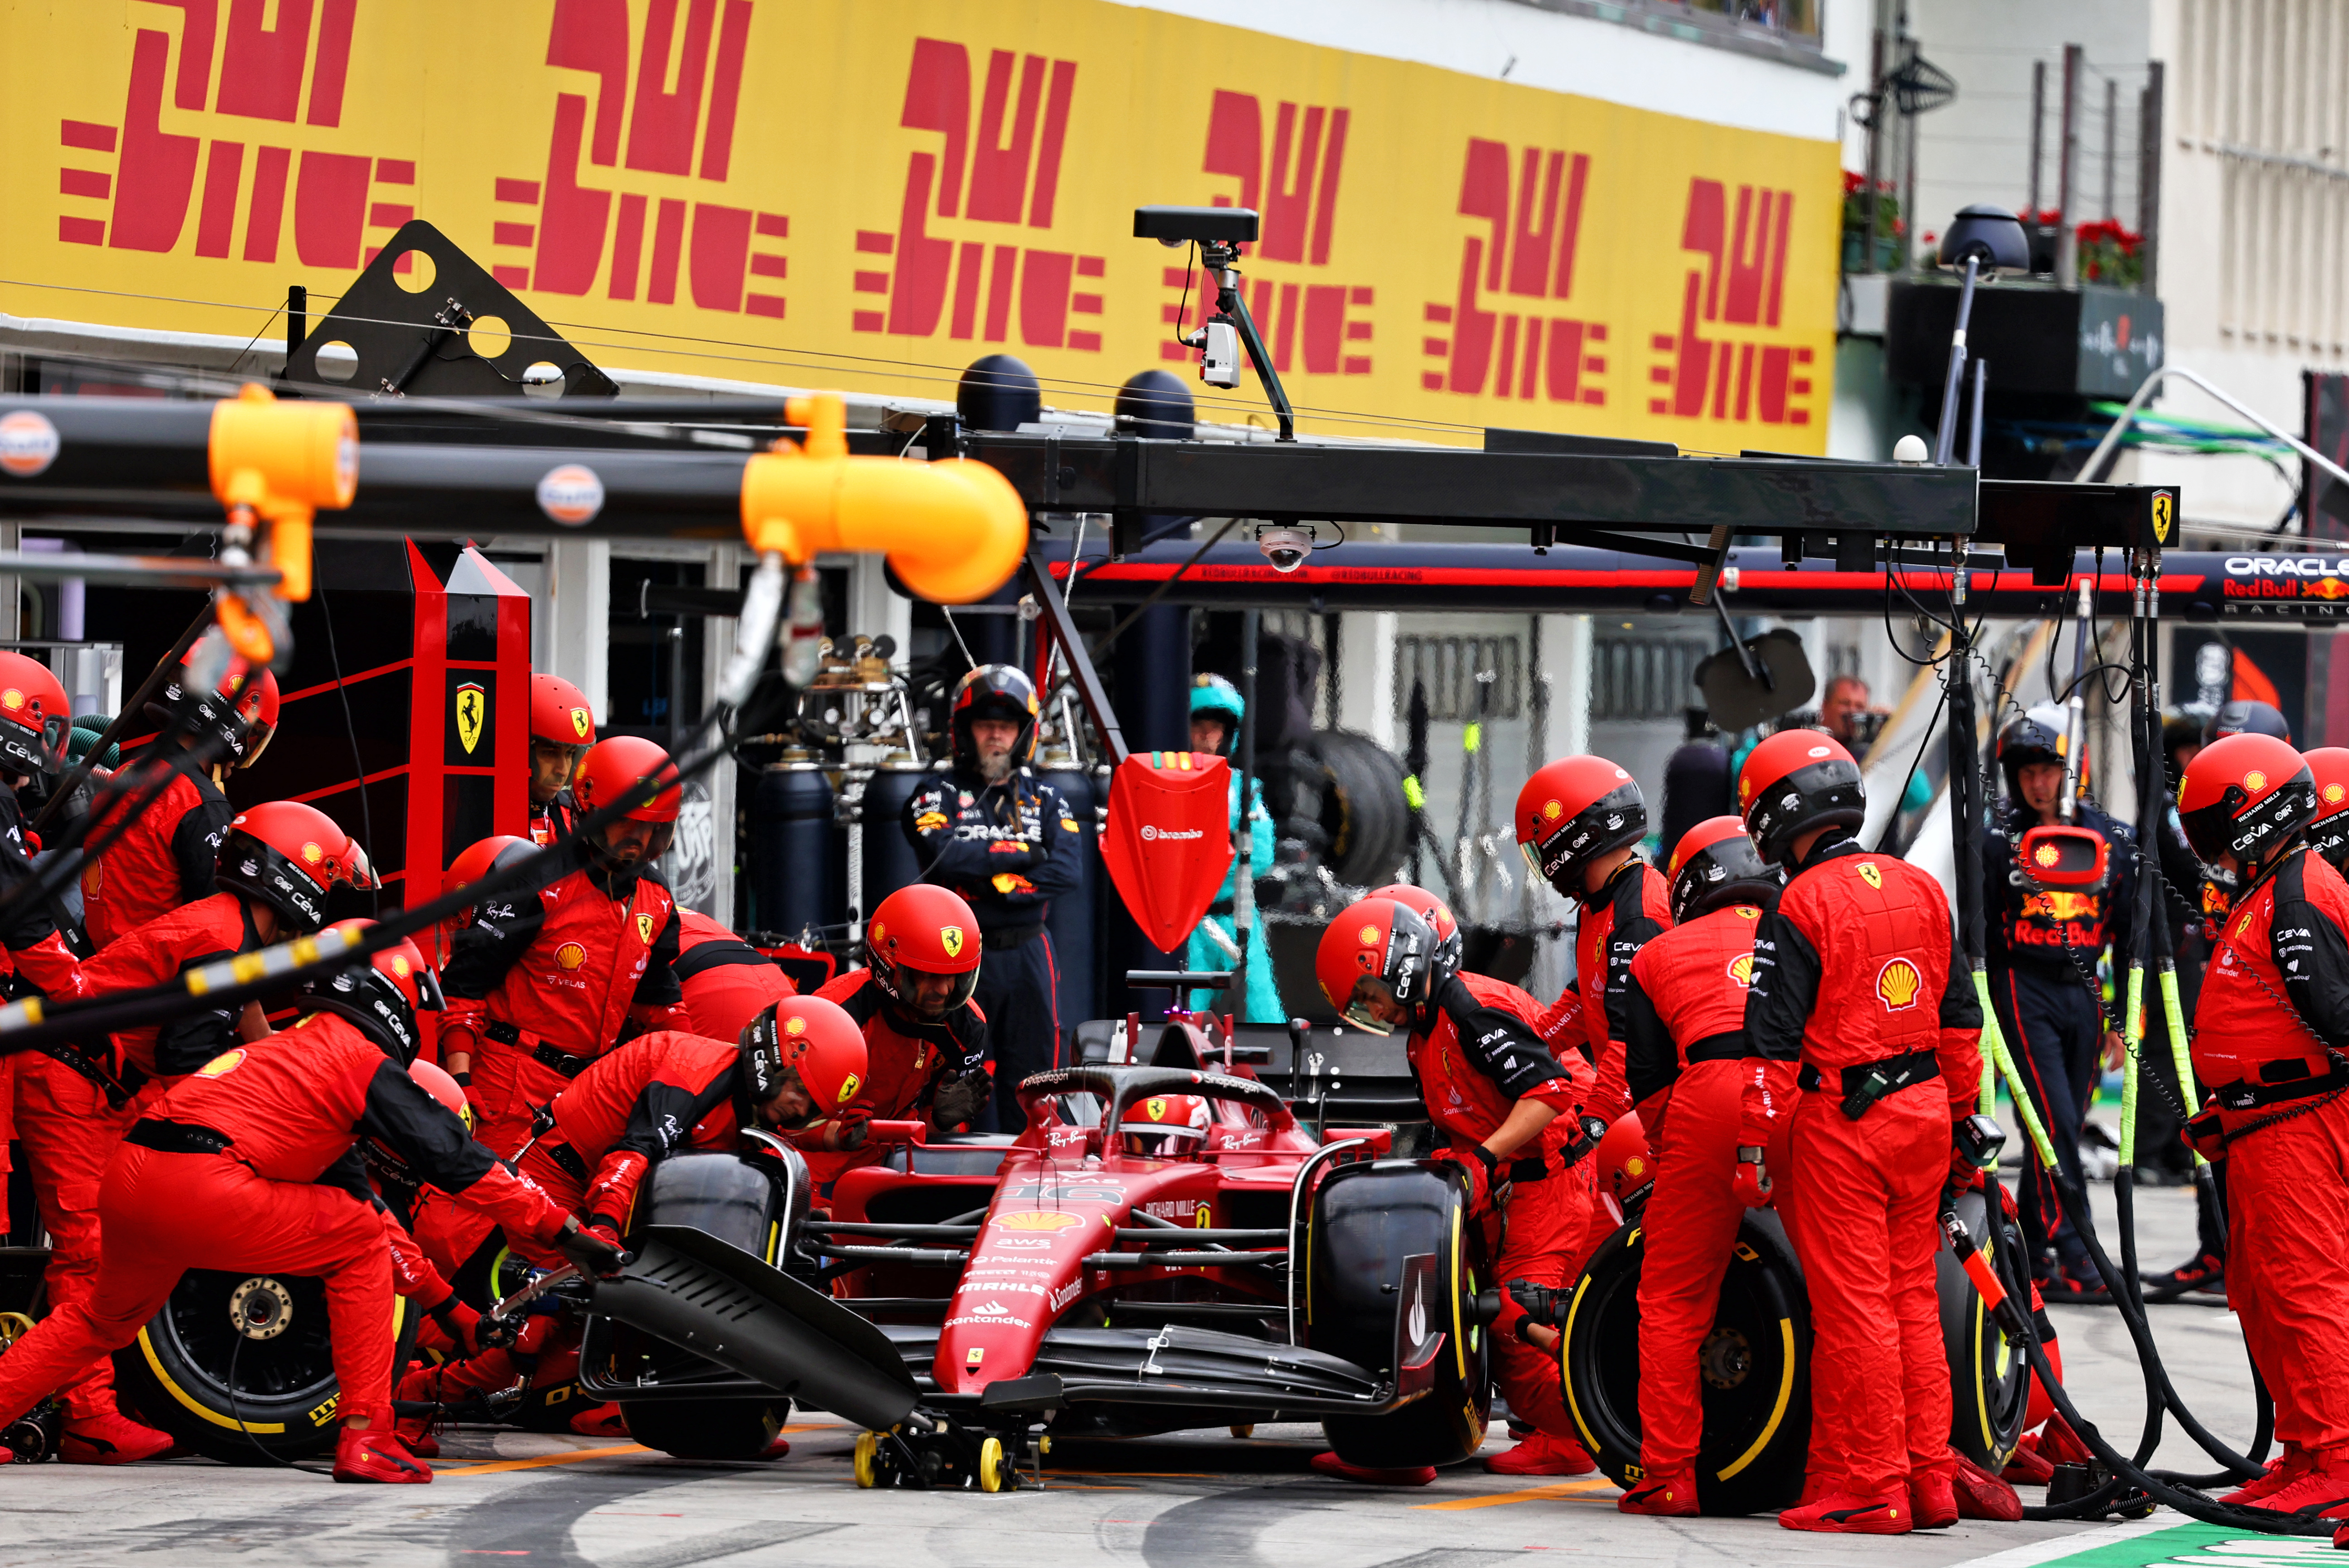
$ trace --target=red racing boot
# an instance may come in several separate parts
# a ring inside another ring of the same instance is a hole
[[[792,1448],[791,1442],[787,1438],[777,1436],[770,1440],[758,1457],[762,1461],[778,1460],[787,1456]]]
[[[1781,1526],[1790,1530],[1836,1533],[1906,1534],[1915,1528],[1906,1490],[1894,1490],[1868,1498],[1837,1490],[1825,1493],[1811,1503],[1784,1511],[1778,1516]]]
[[[1594,1473],[1599,1467],[1579,1443],[1537,1429],[1511,1449],[1484,1460],[1484,1468],[1490,1473],[1524,1476],[1578,1476]]]
[[[1661,1517],[1695,1517],[1700,1512],[1693,1470],[1683,1469],[1668,1475],[1645,1479],[1618,1500],[1619,1511],[1625,1514]]]
[[[174,1449],[174,1440],[167,1435],[140,1424],[117,1411],[70,1419],[62,1428],[58,1457],[66,1463],[98,1465],[119,1465],[165,1458]]]
[[[378,1428],[357,1430],[345,1425],[338,1435],[332,1479],[337,1482],[398,1484],[421,1484],[432,1481],[431,1469],[412,1455],[393,1433]]]
[[[1309,1467],[1317,1473],[1333,1478],[1371,1485],[1397,1487],[1415,1487],[1432,1484],[1437,1478],[1436,1469],[1431,1466],[1404,1469],[1380,1469],[1352,1465],[1342,1460],[1333,1451],[1313,1455]]]
[[[626,1438],[630,1436],[620,1407],[615,1402],[607,1402],[573,1415],[568,1423],[570,1431],[576,1435],[595,1438]]]
[[[1957,1456],[1957,1469],[1952,1487],[1960,1518],[2010,1522],[2023,1520],[2023,1503],[2013,1486],[1961,1454]]]
[[[1914,1528],[1920,1530],[1942,1530],[1955,1524],[1960,1516],[1954,1484],[1950,1475],[1938,1471],[1912,1471],[1909,1482],[1909,1494]]]
[[[2263,1501],[2276,1491],[2297,1481],[2310,1468],[2310,1457],[2296,1444],[2287,1442],[2280,1455],[2269,1462],[2265,1474],[2222,1496],[2219,1501],[2225,1505],[2265,1504]]]
[[[2309,1513],[2327,1517],[2349,1516],[2349,1449],[2334,1449],[2304,1456],[2305,1467],[2296,1478],[2274,1488],[2258,1501],[2258,1506],[2287,1513]]]

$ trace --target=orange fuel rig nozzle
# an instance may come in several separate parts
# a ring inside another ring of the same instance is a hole
[[[228,513],[220,561],[226,566],[248,566],[257,559],[276,568],[280,577],[273,591],[254,584],[224,587],[217,595],[219,626],[230,649],[256,667],[273,662],[288,628],[279,601],[306,602],[313,584],[312,528],[316,508],[347,508],[356,494],[358,433],[352,408],[338,402],[280,401],[264,385],[247,383],[236,398],[215,403],[210,430],[209,463],[212,491]]]
[[[1029,534],[1025,505],[1009,482],[989,465],[962,459],[926,462],[849,454],[843,400],[837,393],[790,399],[785,418],[806,431],[803,442],[781,440],[746,462],[740,490],[745,540],[761,559],[740,618],[740,642],[720,681],[722,700],[735,706],[748,699],[783,602],[786,567],[791,573],[789,612],[782,628],[784,675],[792,685],[804,688],[820,668],[823,618],[814,561],[823,553],[880,552],[905,587],[936,603],[960,604],[982,599],[1007,581],[1026,550]]]

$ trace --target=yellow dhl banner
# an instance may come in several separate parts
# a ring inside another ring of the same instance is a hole
[[[1117,383],[1150,366],[1192,377],[1193,356],[1172,339],[1205,318],[1205,296],[1185,254],[1128,237],[1138,203],[1242,204],[1264,215],[1245,269],[1249,304],[1308,429],[1367,436],[1399,420],[1463,441],[1486,424],[1670,440],[1693,449],[1822,452],[1830,392],[1839,198],[1837,149],[1268,37],[1104,1],[825,0],[0,0],[0,80],[9,156],[0,169],[0,308],[12,315],[250,337],[294,282],[330,299],[411,215],[433,222],[599,363],[698,375],[947,398],[962,366],[998,349],[1028,360],[1058,406],[1106,408]],[[1236,394],[1198,388],[1206,417],[1265,421],[1252,381]]]

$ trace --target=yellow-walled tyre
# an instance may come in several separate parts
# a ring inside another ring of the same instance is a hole
[[[873,1431],[860,1433],[855,1440],[853,1457],[853,1474],[858,1489],[870,1490],[876,1486],[880,1479],[877,1459],[880,1436]]]
[[[2030,1376],[2022,1351],[2007,1344],[1983,1308],[1980,1295],[1945,1241],[1936,1259],[1940,1318],[1952,1379],[1952,1447],[1977,1464],[1996,1474],[2011,1458],[2022,1431],[2028,1403]],[[2031,1299],[2021,1232],[1979,1192],[1960,1193],[1952,1208],[1989,1259],[2011,1296],[2026,1305]]]
[[[991,1437],[985,1439],[980,1446],[978,1471],[978,1489],[983,1492],[995,1493],[1004,1490],[1012,1480],[1006,1465],[1003,1447],[999,1439]]]

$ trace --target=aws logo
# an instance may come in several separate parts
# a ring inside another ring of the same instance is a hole
[[[1893,958],[1881,968],[1875,982],[1875,992],[1890,1012],[1905,1011],[1916,1004],[1922,983],[1921,974],[1911,961],[1905,958]]]

